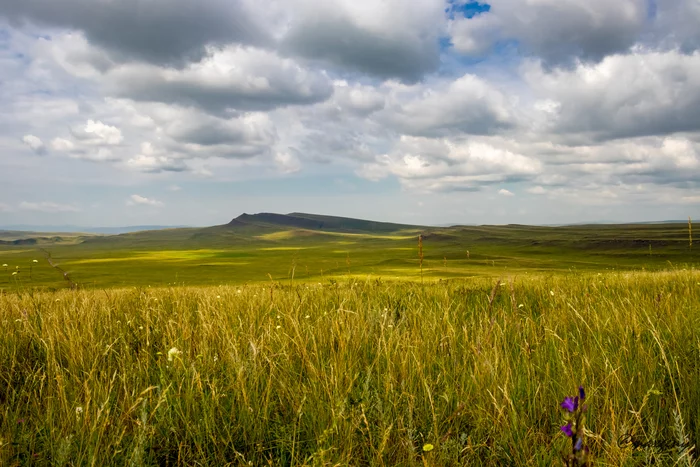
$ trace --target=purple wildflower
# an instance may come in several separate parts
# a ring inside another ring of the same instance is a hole
[[[561,407],[569,412],[573,412],[576,410],[578,403],[577,405],[577,400],[567,396],[561,404],[560,403]]]
[[[579,397],[581,401],[584,401],[585,399],[585,392],[583,386],[579,386]]]
[[[581,450],[583,446],[583,442],[582,438],[578,437],[576,442],[574,448],[575,451],[579,451]]]
[[[572,425],[570,421],[568,424],[560,427],[561,431],[568,437],[572,437],[573,436]]]

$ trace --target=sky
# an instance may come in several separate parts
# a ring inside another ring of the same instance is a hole
[[[653,221],[700,215],[700,0],[492,0],[488,3],[453,0],[0,0],[0,224],[108,226],[133,225],[218,225],[246,212],[307,212],[416,224],[542,224]]]

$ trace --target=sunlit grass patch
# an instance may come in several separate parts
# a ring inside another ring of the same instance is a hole
[[[36,250],[24,249],[9,249],[0,252],[0,256],[4,257],[6,256],[25,255],[29,253],[30,254],[36,254]]]
[[[286,230],[259,235],[254,237],[263,240],[276,241],[287,240],[305,236],[314,235],[317,233],[313,231],[307,231],[296,229],[294,230]]]
[[[260,251],[291,251],[304,250],[314,248],[310,246],[291,246],[285,247],[279,246],[281,247],[262,247],[257,249]]]
[[[199,249],[197,250],[162,250],[133,253],[127,256],[119,257],[90,258],[84,259],[66,261],[66,264],[74,265],[108,263],[150,261],[187,261],[210,258],[216,257],[222,253],[226,252],[226,250]]]

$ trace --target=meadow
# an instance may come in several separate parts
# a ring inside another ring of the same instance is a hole
[[[318,232],[308,228],[216,228],[144,233],[2,246],[0,259],[9,266],[0,299],[0,465],[212,465],[331,466],[558,465],[581,437],[578,453],[589,450],[588,465],[697,465],[700,428],[700,278],[696,254],[680,225],[548,228],[516,226],[418,230],[408,227],[380,232]],[[562,429],[569,412],[559,404],[577,391],[585,387],[586,424],[570,439]],[[73,289],[41,255],[46,252],[79,284]],[[424,234],[423,272],[421,276],[416,232]],[[21,264],[22,273],[11,276],[14,264]]]
[[[49,264],[47,256],[81,288],[145,286],[250,284],[280,281],[287,283],[379,279],[401,281],[429,280],[570,272],[587,272],[659,270],[700,264],[700,248],[689,248],[688,224],[604,225],[558,227],[508,226],[464,226],[436,228],[375,223],[350,219],[320,229],[312,225],[283,218],[259,219],[249,216],[245,221],[234,220],[231,224],[213,227],[140,232],[113,236],[82,236],[78,234],[36,238],[6,235],[5,245],[0,242],[0,265],[7,264],[7,270],[0,269],[0,289],[43,288],[54,290],[70,286],[61,273]],[[417,240],[419,235],[423,236],[423,273],[420,269]],[[20,273],[12,276],[18,266]],[[12,239],[21,244],[9,244]]]

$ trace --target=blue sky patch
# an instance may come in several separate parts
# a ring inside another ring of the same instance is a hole
[[[470,19],[480,14],[490,11],[491,7],[488,3],[480,3],[477,1],[469,1],[465,3],[460,2],[457,0],[450,0],[448,8],[445,11],[451,20],[455,19],[456,16],[461,15],[466,18]]]

